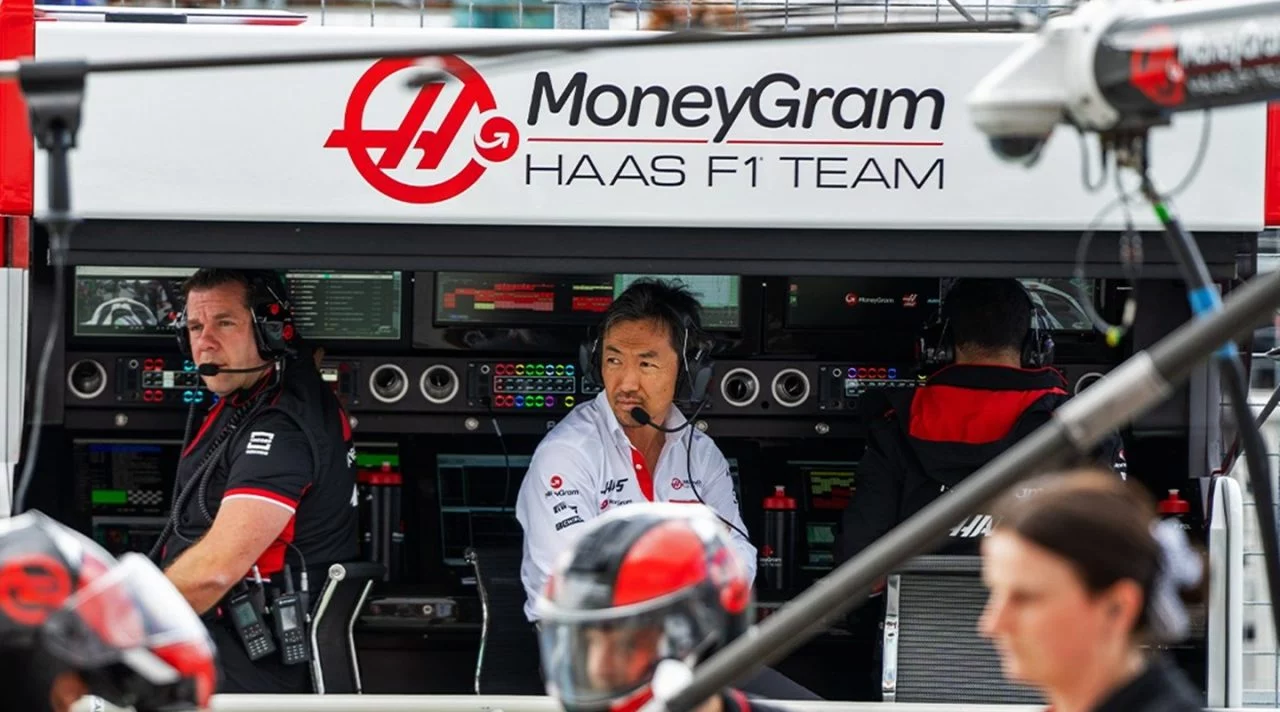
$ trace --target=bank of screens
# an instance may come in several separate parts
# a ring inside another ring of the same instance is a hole
[[[785,323],[787,328],[798,329],[831,330],[835,329],[915,331],[938,309],[940,302],[940,281],[936,279],[877,277],[792,277],[788,283]]]
[[[739,276],[713,275],[663,275],[617,274],[614,281],[614,299],[640,277],[652,277],[683,285],[697,298],[701,306],[701,317],[703,328],[710,330],[735,330],[741,327],[740,308],[740,280]]]
[[[295,326],[304,338],[315,340],[396,340],[402,336],[402,273],[395,271],[311,271],[288,271],[283,274],[293,304]],[[165,268],[80,266],[76,268],[74,291],[74,335],[83,337],[172,336],[174,323],[185,306],[181,286],[195,268]]]
[[[836,526],[854,491],[856,480],[856,462],[795,460],[787,463],[788,467],[797,471],[804,489],[804,499],[805,557],[801,568],[819,571],[828,570],[833,567]]]
[[[733,276],[611,274],[579,275],[517,273],[440,272],[436,276],[436,289],[433,321],[436,326],[469,325],[517,328],[591,326],[597,324],[614,299],[638,278],[651,276],[677,281],[687,287],[701,303],[703,327],[713,330],[734,330],[740,328],[740,278]]]

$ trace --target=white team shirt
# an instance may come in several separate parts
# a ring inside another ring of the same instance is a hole
[[[692,459],[685,450],[689,427],[667,435],[654,473],[639,451],[631,445],[610,406],[604,391],[591,400],[576,407],[541,440],[533,455],[517,497],[516,516],[524,531],[522,580],[527,596],[525,611],[528,620],[536,621],[535,604],[556,557],[574,543],[584,523],[609,509],[641,501],[688,503],[700,506],[689,482],[690,472],[702,500],[726,520],[745,532],[727,461],[709,436],[693,428]],[[757,549],[738,532],[729,531],[732,542],[754,582]],[[662,426],[675,429],[688,421],[674,406]]]

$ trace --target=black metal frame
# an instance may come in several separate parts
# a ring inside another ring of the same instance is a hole
[[[511,271],[514,264],[522,271],[557,273],[617,271],[620,262],[633,272],[787,275],[1015,276],[1071,277],[1081,231],[843,230],[748,228],[397,224],[87,219],[78,226],[68,254],[68,264],[172,266],[200,265],[239,267]],[[1237,255],[1256,251],[1256,234],[1228,232],[1198,234],[1212,277],[1227,281],[1237,278]],[[1117,256],[1117,233],[1098,233],[1088,253],[1087,272],[1090,277],[1125,277]],[[1143,277],[1181,278],[1177,260],[1155,232],[1145,242]]]

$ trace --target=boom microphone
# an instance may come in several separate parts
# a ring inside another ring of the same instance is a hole
[[[638,406],[633,408],[628,412],[636,422],[643,426],[647,425],[665,433],[675,433],[689,426],[691,421],[686,421],[686,423],[676,428],[666,428],[653,422],[650,415],[642,408]]]
[[[269,362],[256,367],[239,369],[222,367],[215,364],[201,364],[197,369],[200,376],[214,376],[225,373],[250,373],[259,372],[270,368],[273,364]]]

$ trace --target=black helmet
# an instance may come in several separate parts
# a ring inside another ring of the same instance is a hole
[[[215,684],[214,647],[202,622],[166,577],[144,556],[129,553],[117,560],[91,540],[34,510],[0,522],[0,654],[19,663],[25,669],[8,671],[40,706],[46,706],[53,678],[65,672],[77,673],[90,693],[113,704],[146,712],[207,707]]]
[[[751,620],[751,588],[746,567],[735,552],[721,523],[705,506],[691,504],[639,503],[614,510],[588,523],[574,546],[557,560],[538,603],[540,648],[547,692],[569,710],[634,710],[652,697],[651,683],[658,664],[673,659],[691,668],[746,630]]]

